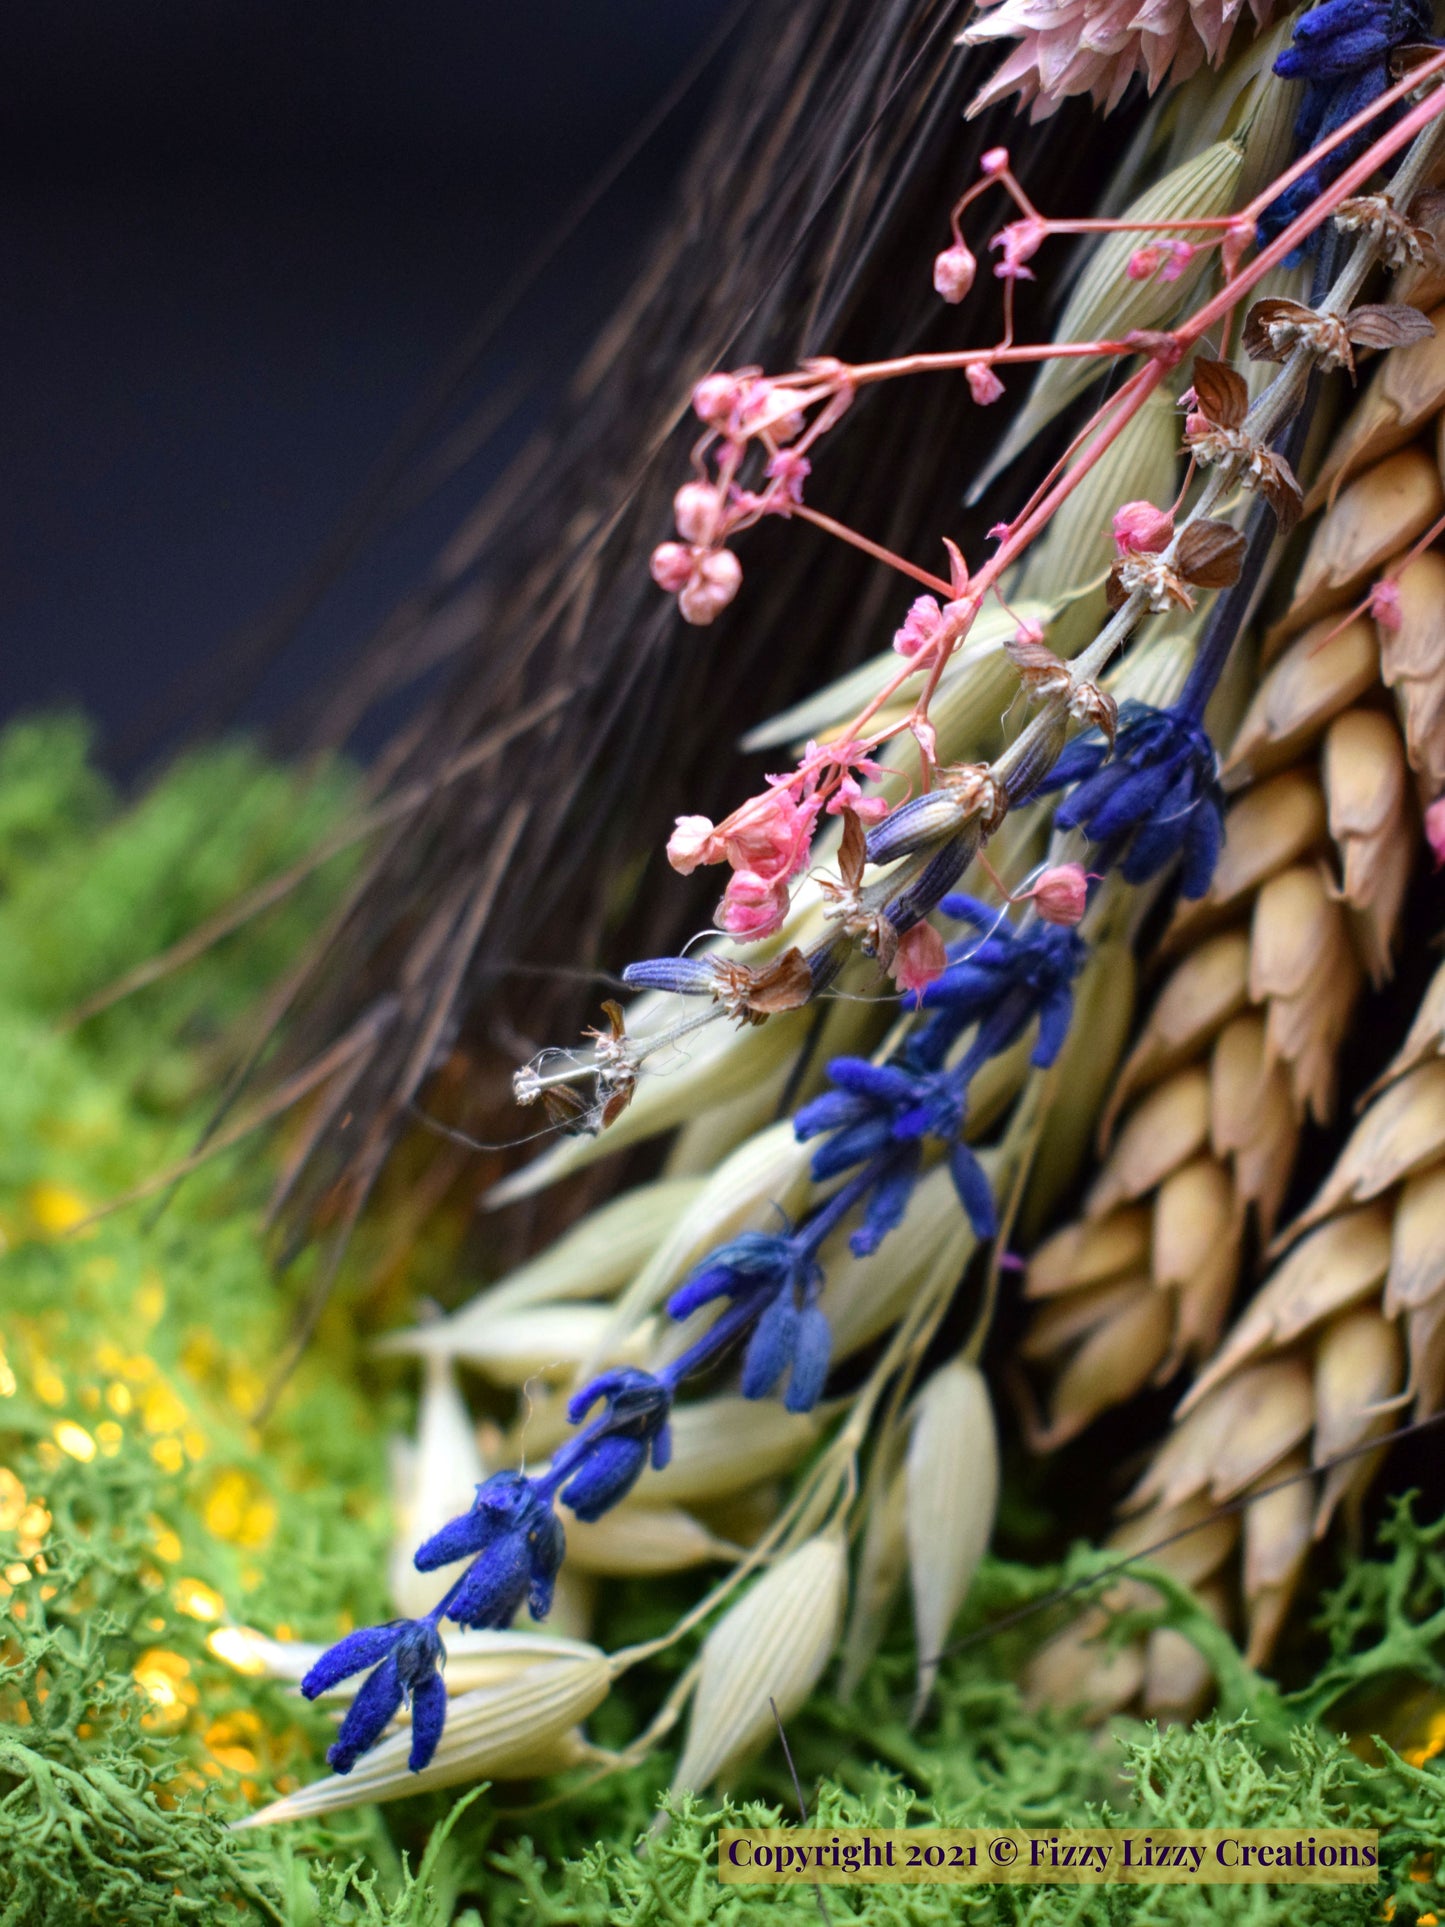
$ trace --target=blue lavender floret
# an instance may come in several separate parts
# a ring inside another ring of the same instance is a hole
[[[1426,0],[1324,0],[1298,18],[1290,45],[1275,61],[1273,72],[1283,78],[1306,83],[1294,130],[1295,146],[1301,154],[1325,139],[1391,87],[1390,56],[1399,47],[1428,40],[1433,19]],[[1401,112],[1398,106],[1324,156],[1266,209],[1257,224],[1261,243],[1271,240],[1306,210]],[[1318,231],[1289,261],[1314,252],[1319,240]]]
[[[817,1302],[825,1278],[815,1255],[827,1231],[841,1214],[835,1198],[794,1234],[745,1232],[707,1255],[667,1302],[670,1315],[680,1320],[721,1297],[730,1304],[702,1339],[669,1369],[676,1378],[699,1369],[746,1333],[751,1333],[743,1361],[741,1390],[748,1399],[768,1396],[785,1372],[790,1374],[783,1404],[792,1412],[808,1412],[821,1396],[831,1352],[831,1333]]]
[[[1209,887],[1223,838],[1224,798],[1217,779],[1215,750],[1202,724],[1181,709],[1159,710],[1140,703],[1127,703],[1121,711],[1113,756],[1102,736],[1091,732],[1068,746],[1041,787],[1050,790],[1076,785],[1054,816],[1058,827],[1082,827],[1093,841],[1124,851],[1120,867],[1125,880],[1136,885],[1150,879],[1176,857],[1182,857],[1181,892],[1187,898],[1203,897]],[[1116,860],[1108,849],[1104,860]]]
[[[584,1522],[594,1521],[628,1494],[650,1458],[654,1469],[661,1471],[670,1460],[672,1445],[670,1425],[672,1394],[670,1386],[644,1370],[623,1367],[606,1372],[573,1397],[568,1406],[568,1418],[575,1426],[602,1400],[605,1412],[558,1454],[545,1482],[560,1486],[560,1499]]]
[[[525,1601],[534,1620],[543,1618],[550,1609],[555,1579],[565,1551],[565,1537],[546,1486],[515,1470],[496,1473],[478,1487],[472,1508],[426,1540],[414,1556],[415,1568],[425,1573],[470,1557],[475,1561],[447,1597],[444,1613],[461,1625],[475,1627],[504,1627],[510,1623]]]
[[[950,967],[923,993],[922,1004],[932,1015],[914,1028],[904,1046],[884,1065],[853,1057],[834,1059],[827,1068],[833,1088],[803,1107],[794,1121],[799,1141],[824,1136],[811,1168],[818,1181],[863,1164],[871,1193],[862,1223],[849,1242],[856,1256],[869,1255],[902,1220],[922,1167],[923,1148],[928,1139],[946,1145],[953,1183],[974,1231],[983,1240],[997,1229],[994,1201],[982,1166],[963,1138],[969,1083],[983,1063],[1009,1046],[1036,1016],[1040,1023],[1033,1061],[1044,1068],[1055,1060],[1067,1033],[1072,1011],[1072,983],[1086,955],[1086,944],[1073,930],[1040,922],[1021,931],[974,898],[952,894],[942,899],[944,913],[972,924],[986,934],[949,947]],[[959,1064],[945,1069],[947,1055],[966,1028],[977,1025],[976,1035]]]
[[[430,1762],[442,1733],[446,1712],[446,1692],[440,1673],[444,1655],[434,1612],[421,1619],[396,1621],[355,1631],[324,1653],[301,1681],[302,1694],[312,1700],[352,1675],[374,1667],[350,1705],[337,1738],[328,1751],[327,1759],[337,1773],[347,1774],[362,1754],[372,1747],[405,1701],[412,1707],[412,1737],[408,1765],[418,1772]]]

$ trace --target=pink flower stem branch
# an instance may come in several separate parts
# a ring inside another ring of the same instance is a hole
[[[790,514],[795,518],[807,522],[914,580],[936,593],[949,597],[954,593],[949,582],[918,566],[827,515],[804,504],[791,506]]]

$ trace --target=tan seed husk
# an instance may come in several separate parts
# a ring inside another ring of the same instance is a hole
[[[712,1501],[738,1492],[796,1464],[817,1440],[820,1428],[815,1416],[788,1413],[780,1403],[769,1400],[750,1401],[730,1395],[678,1405],[672,1416],[673,1455],[666,1469],[647,1473],[633,1495],[639,1504],[689,1505]]]
[[[650,1341],[646,1327],[638,1327],[624,1344],[609,1344],[617,1331],[613,1309],[600,1303],[552,1303],[502,1313],[484,1323],[474,1318],[459,1332],[450,1319],[386,1338],[377,1350],[462,1360],[497,1385],[519,1387],[534,1379],[564,1384],[586,1360],[604,1356],[610,1361],[641,1362]]]
[[[1268,1058],[1288,1065],[1295,1108],[1325,1123],[1333,1112],[1338,1052],[1362,984],[1345,914],[1316,864],[1291,866],[1261,886],[1251,926],[1249,996],[1254,1003],[1267,1005],[1266,1046]]]
[[[1025,1295],[1030,1298],[1045,1297],[1143,1271],[1147,1266],[1151,1235],[1151,1220],[1147,1209],[1128,1206],[1100,1219],[1071,1224],[1045,1241],[1030,1259],[1025,1284]]]
[[[1125,1708],[1138,1694],[1144,1682],[1145,1661],[1142,1641],[1128,1641],[1112,1646],[1105,1641],[1110,1616],[1097,1607],[1081,1615],[1035,1653],[1023,1671],[1021,1685],[1026,1706],[1055,1713],[1077,1711],[1093,1723],[1107,1718]]]
[[[1267,640],[1292,635],[1318,618],[1348,603],[1382,567],[1436,520],[1445,504],[1437,464],[1423,450],[1411,446],[1388,456],[1347,485],[1319,520],[1298,577],[1292,607]]]
[[[1445,1156],[1445,1064],[1437,1060],[1424,1064],[1384,1090],[1364,1113],[1313,1203],[1296,1222],[1290,1233],[1291,1238],[1350,1203],[1366,1201]]]
[[[1293,1474],[1304,1474],[1308,1463],[1303,1454],[1293,1454],[1269,1476],[1276,1488],[1251,1502],[1244,1512],[1243,1587],[1248,1628],[1246,1657],[1250,1666],[1264,1666],[1273,1651],[1305,1565],[1311,1544],[1315,1494],[1313,1481],[1302,1476],[1287,1484],[1278,1483]]]
[[[643,1576],[674,1572],[737,1557],[738,1549],[719,1539],[691,1514],[679,1507],[623,1503],[593,1523],[568,1517],[566,1524],[566,1564],[579,1571],[606,1576]]]
[[[1377,1294],[1391,1261],[1391,1213],[1383,1203],[1374,1203],[1349,1211],[1322,1224],[1290,1250],[1245,1309],[1221,1349],[1182,1400],[1178,1416],[1186,1416],[1224,1380],[1250,1361],[1286,1346],[1353,1303]]]
[[[1360,617],[1338,629],[1336,619],[1326,619],[1310,627],[1290,645],[1259,685],[1237,733],[1221,774],[1227,788],[1235,788],[1287,766],[1314,741],[1329,720],[1375,686],[1379,679],[1381,654],[1371,623]]]
[[[1377,985],[1386,975],[1413,855],[1413,823],[1407,809],[1408,791],[1404,748],[1392,719],[1379,711],[1355,709],[1335,718],[1326,733],[1321,760],[1321,777],[1326,796],[1330,830],[1339,851],[1343,873],[1342,894],[1349,905],[1368,914],[1360,926],[1366,941],[1364,961]]]
[[[1141,1277],[1112,1280],[1052,1296],[1037,1310],[1019,1347],[1019,1356],[1033,1362],[1045,1361],[1061,1355],[1119,1312],[1138,1301],[1141,1287],[1148,1288],[1149,1279]]]
[[[877,1651],[906,1572],[908,1563],[906,1472],[900,1460],[879,1486],[877,1501],[870,1507],[858,1558],[849,1621],[843,1647],[838,1693],[845,1701],[852,1698]]]
[[[1106,1143],[1126,1099],[1197,1056],[1224,1023],[1248,1002],[1249,938],[1241,931],[1228,931],[1204,940],[1179,963],[1160,992],[1139,1037],[1115,1082],[1100,1128],[1101,1139]]]
[[[1142,1553],[1165,1539],[1173,1541],[1148,1554],[1148,1563],[1195,1589],[1216,1572],[1233,1551],[1239,1534],[1238,1516],[1220,1513],[1204,1495],[1197,1495],[1175,1506],[1157,1508],[1124,1521],[1109,1537],[1108,1545],[1122,1556]],[[1151,1605],[1158,1595],[1150,1594]]]
[[[403,1615],[414,1618],[429,1611],[454,1581],[453,1572],[418,1573],[411,1558],[416,1546],[472,1507],[476,1487],[486,1478],[486,1468],[478,1448],[474,1421],[460,1393],[450,1361],[440,1355],[425,1359],[416,1442],[399,1442],[394,1459],[395,1540],[389,1564],[391,1603]]]
[[[1079,1435],[1098,1415],[1133,1396],[1147,1384],[1168,1354],[1174,1323],[1173,1298],[1142,1281],[1106,1322],[1092,1330],[1061,1372],[1050,1400],[1050,1422],[1042,1435],[1030,1441],[1038,1451],[1052,1451]]]
[[[776,1733],[776,1718],[786,1722],[816,1685],[838,1640],[846,1594],[846,1560],[841,1537],[833,1535],[809,1540],[759,1578],[725,1613],[705,1639],[686,1743],[675,1772],[674,1787],[700,1790],[729,1778],[740,1763]]]
[[[1399,598],[1399,626],[1389,629],[1377,623],[1383,680],[1394,689],[1405,732],[1408,760],[1425,781],[1427,794],[1436,795],[1445,785],[1445,557],[1432,549],[1404,565],[1396,575]]]
[[[977,1367],[959,1359],[935,1372],[921,1390],[914,1409],[906,1456],[907,1538],[918,1663],[913,1719],[920,1717],[936,1679],[939,1655],[991,1537],[997,1503],[999,1471],[996,1427],[987,1387]]]
[[[406,1764],[412,1736],[404,1730],[384,1740],[360,1759],[348,1775],[326,1777],[271,1804],[237,1824],[241,1829],[327,1813],[475,1780],[523,1778],[554,1771],[577,1760],[585,1751],[572,1729],[606,1697],[613,1673],[608,1657],[593,1648],[593,1656],[547,1658],[495,1684],[457,1697],[450,1705],[445,1729],[431,1764],[415,1775]]]
[[[1428,1418],[1445,1405],[1445,1294],[1438,1294],[1408,1312],[1406,1322],[1411,1381],[1415,1391],[1415,1418]]]
[[[1160,1186],[1154,1202],[1151,1272],[1155,1286],[1178,1290],[1175,1332],[1169,1359],[1208,1357],[1216,1345],[1238,1274],[1243,1218],[1228,1171],[1212,1156],[1202,1156],[1171,1174]],[[1170,1375],[1167,1361],[1161,1376]]]
[[[1272,876],[1323,844],[1328,828],[1324,797],[1312,771],[1296,768],[1273,777],[1241,795],[1226,816],[1225,839],[1209,893],[1196,904],[1185,904],[1177,911],[1165,942],[1177,946]]]
[[[1254,1206],[1264,1237],[1271,1235],[1293,1166],[1299,1131],[1287,1073],[1270,1061],[1265,1022],[1257,1015],[1242,1015],[1230,1021],[1216,1042],[1210,1065],[1210,1139],[1216,1156],[1232,1158],[1234,1189],[1241,1207]]]
[[[1315,1357],[1314,1388],[1316,1415],[1312,1461],[1318,1466],[1391,1429],[1394,1420],[1389,1410],[1379,1410],[1400,1390],[1404,1367],[1403,1348],[1396,1324],[1372,1307],[1361,1307],[1335,1320],[1322,1334]],[[1338,1506],[1343,1503],[1353,1513],[1378,1467],[1380,1455],[1370,1452],[1331,1466],[1325,1475],[1314,1524],[1315,1538],[1323,1537]]]
[[[1410,1071],[1445,1053],[1445,964],[1432,977],[1403,1045],[1385,1073],[1365,1095],[1369,1098]]]
[[[1214,1690],[1214,1677],[1210,1664],[1193,1642],[1172,1627],[1158,1627],[1149,1634],[1145,1646],[1145,1670],[1142,1688],[1142,1709],[1147,1717],[1164,1722],[1193,1723],[1207,1708]],[[1230,1595],[1220,1583],[1200,1587],[1197,1596],[1200,1605],[1220,1624],[1228,1624]]]
[[[1087,1198],[1084,1212],[1089,1219],[1102,1219],[1123,1203],[1142,1197],[1172,1171],[1198,1152],[1208,1139],[1210,1116],[1210,1079],[1201,1067],[1191,1067],[1178,1073],[1145,1095],[1126,1120]]]
[[[1163,1507],[1174,1506],[1203,1492],[1219,1503],[1237,1495],[1276,1464],[1309,1434],[1315,1416],[1310,1371],[1300,1359],[1290,1358],[1249,1366],[1216,1388],[1176,1425],[1128,1500],[1132,1509],[1154,1501]]]
[[[1388,1315],[1423,1304],[1445,1290],[1445,1164],[1439,1164],[1408,1179],[1398,1197],[1393,1215],[1389,1271],[1383,1307]]]

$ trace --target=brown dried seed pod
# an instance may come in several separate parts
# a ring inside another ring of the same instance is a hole
[[[1406,448],[1384,459],[1348,485],[1320,518],[1300,572],[1291,609],[1270,634],[1269,645],[1282,636],[1290,636],[1331,610],[1344,606],[1392,556],[1404,549],[1439,517],[1445,500],[1437,464],[1419,448]]]
[[[1337,717],[1326,733],[1321,759],[1321,773],[1327,801],[1330,830],[1340,854],[1343,873],[1342,894],[1349,906],[1362,913],[1356,925],[1364,963],[1376,985],[1389,975],[1391,953],[1414,855],[1414,813],[1410,806],[1404,748],[1392,719],[1379,711],[1356,709]]]
[[[1436,332],[1430,337],[1384,356],[1372,374],[1370,384],[1349,414],[1305,502],[1310,511],[1337,494],[1343,484],[1369,464],[1401,447],[1424,421],[1433,416],[1445,402],[1445,308],[1430,317]]]
[[[1380,676],[1381,653],[1370,623],[1360,617],[1336,630],[1336,619],[1326,618],[1300,635],[1278,659],[1258,687],[1233,742],[1221,776],[1229,789],[1284,767],[1315,739],[1330,719],[1375,686]]]
[[[1099,1128],[1103,1143],[1112,1135],[1114,1122],[1127,1099],[1200,1053],[1226,1021],[1248,1002],[1249,938],[1241,931],[1229,931],[1205,940],[1179,963],[1157,997],[1141,1033],[1120,1072]]]
[[[1151,1218],[1145,1209],[1125,1208],[1101,1219],[1069,1225],[1042,1244],[1030,1260],[1025,1285],[1026,1297],[1045,1297],[1128,1275],[1142,1275],[1147,1267],[1151,1235]]]
[[[1241,1314],[1219,1352],[1182,1400],[1177,1416],[1184,1417],[1210,1395],[1214,1388],[1250,1361],[1287,1346],[1314,1327],[1359,1300],[1376,1295],[1391,1263],[1391,1212],[1385,1204],[1376,1202],[1332,1218],[1293,1247]]]
[[[1162,1179],[1203,1147],[1209,1130],[1209,1077],[1201,1067],[1190,1067],[1147,1093],[1126,1121],[1085,1202],[1085,1216],[1090,1219],[1104,1218],[1118,1205],[1142,1197]]]
[[[1400,1389],[1404,1368],[1403,1348],[1396,1325],[1373,1307],[1361,1307],[1335,1320],[1322,1335],[1317,1349],[1314,1370],[1315,1427],[1312,1458],[1316,1467],[1391,1429],[1394,1422],[1389,1406]],[[1383,1454],[1367,1453],[1333,1464],[1325,1474],[1314,1523],[1315,1538],[1323,1537],[1339,1504],[1355,1514]]]
[[[1295,1108],[1325,1122],[1333,1111],[1337,1053],[1363,980],[1351,943],[1347,917],[1316,866],[1302,864],[1279,873],[1260,889],[1251,926],[1249,996],[1254,1003],[1266,1005],[1266,1055],[1289,1066]]]

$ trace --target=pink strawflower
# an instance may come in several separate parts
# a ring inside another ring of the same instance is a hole
[[[1130,255],[1126,268],[1127,279],[1139,281],[1148,279],[1159,269],[1162,257],[1159,249],[1154,246],[1141,246]]]
[[[942,975],[947,965],[947,957],[942,937],[930,923],[923,921],[912,926],[900,939],[894,959],[890,967],[890,974],[902,992],[912,992],[921,1004],[921,993]]]
[[[931,642],[939,630],[943,617],[942,609],[934,596],[925,593],[914,600],[904,622],[895,633],[892,646],[897,653],[906,658],[912,658]]]
[[[1007,224],[990,242],[990,249],[1001,251],[1003,257],[994,270],[996,277],[1002,279],[1034,279],[1032,271],[1023,265],[1035,255],[1047,235],[1043,220],[1026,217]]]
[[[747,942],[773,935],[781,926],[787,914],[789,899],[786,881],[782,879],[771,881],[748,871],[737,871],[731,878],[716,913],[719,927]]]
[[[1437,868],[1445,865],[1445,796],[1434,801],[1426,810],[1424,816],[1425,834]]]
[[[770,378],[758,377],[747,383],[738,417],[741,427],[754,434],[766,430],[777,443],[785,443],[796,437],[804,427],[804,416],[799,405],[800,398],[796,390]]]
[[[1402,626],[1403,616],[1398,582],[1388,577],[1376,581],[1371,587],[1369,594],[1369,613],[1381,629],[1391,634],[1397,633]]]
[[[988,405],[998,400],[1005,392],[1004,385],[990,365],[982,363],[970,363],[966,370],[966,378],[974,401],[980,405]]]
[[[1067,926],[1077,925],[1083,917],[1087,902],[1087,874],[1080,863],[1070,863],[1047,868],[1027,895],[1034,903],[1042,919],[1052,924]]]
[[[1112,530],[1117,552],[1121,555],[1128,553],[1158,553],[1168,546],[1174,534],[1173,515],[1147,502],[1135,500],[1124,504],[1113,517]]]
[[[1163,253],[1167,256],[1163,269],[1162,278],[1165,283],[1177,282],[1193,260],[1196,250],[1193,244],[1177,239],[1161,243]]]
[[[999,146],[986,151],[980,159],[980,171],[983,175],[991,177],[1007,170],[1009,166],[1009,153],[1007,147]]]
[[[726,826],[727,857],[735,870],[752,874],[768,882],[785,881],[806,865],[820,804],[814,799],[798,804],[788,789],[776,784],[741,808]]]
[[[699,866],[724,861],[726,854],[725,841],[709,818],[701,815],[689,815],[676,818],[674,831],[668,841],[666,851],[669,864],[682,875],[689,875]]]
[[[971,116],[1016,92],[1035,122],[1050,116],[1067,97],[1088,93],[1106,113],[1118,104],[1135,74],[1144,74],[1150,94],[1168,77],[1175,84],[1188,78],[1206,60],[1218,66],[1243,8],[1242,0],[1117,0],[980,0],[981,14],[962,36],[969,43],[1014,39],[1019,42],[967,110]],[[1268,25],[1273,0],[1249,0],[1257,25]]]
[[[692,550],[682,543],[666,542],[655,547],[650,558],[650,573],[655,583],[669,594],[677,594],[686,586],[693,572],[694,560]]]
[[[685,620],[697,626],[708,626],[735,598],[742,580],[741,564],[731,551],[724,549],[706,553],[696,558],[693,573],[678,596],[679,609]]]
[[[933,286],[941,298],[951,306],[961,302],[973,286],[977,267],[976,258],[968,247],[960,240],[936,256],[933,268]]]
[[[693,481],[681,486],[674,495],[673,510],[678,533],[686,543],[705,545],[712,540],[722,505],[718,489],[707,482]]]
[[[845,773],[827,805],[827,813],[836,815],[849,808],[864,822],[877,822],[887,815],[889,807],[884,796],[866,796],[851,773]]]
[[[803,484],[811,472],[811,462],[800,453],[784,448],[770,457],[765,470],[766,477],[777,485],[766,497],[766,505],[776,512],[786,513],[787,505],[802,505]]]
[[[739,405],[743,394],[743,385],[733,374],[715,373],[705,378],[694,386],[692,397],[693,410],[707,426],[720,429],[725,428]]]

